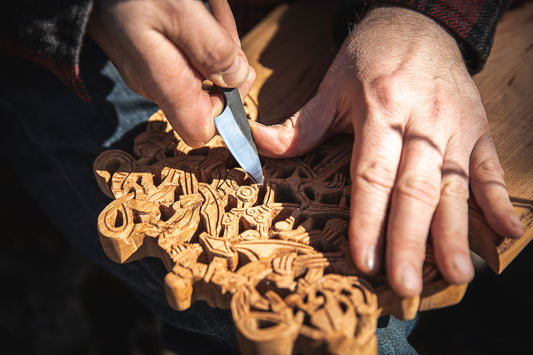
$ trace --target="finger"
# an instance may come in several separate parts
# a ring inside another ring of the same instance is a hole
[[[176,17],[178,21],[165,21],[159,30],[163,33],[183,51],[194,68],[214,83],[223,87],[237,87],[247,79],[249,67],[246,57],[234,39],[218,21],[210,14],[201,1],[177,2],[172,10],[176,15],[164,17],[171,19]],[[225,12],[218,3],[215,7],[218,14]]]
[[[333,100],[324,100],[321,94],[319,93],[297,112],[283,123],[270,126],[265,126],[256,122],[251,123],[251,128],[258,151],[265,156],[277,158],[297,156],[308,152],[315,148],[332,134],[337,133],[337,129],[331,125],[335,117],[334,103]]]
[[[405,136],[398,176],[391,198],[391,205],[387,229],[387,272],[389,283],[396,292],[405,297],[414,297],[422,291],[422,267],[425,257],[426,241],[432,218],[440,196],[441,174],[443,155],[442,143],[411,130]]]
[[[232,12],[227,0],[209,0],[209,4],[213,15],[220,24],[227,32],[235,43],[240,47],[241,45],[236,25],[235,19]]]
[[[250,65],[249,70],[249,75],[246,81],[238,87],[239,95],[243,103],[245,99],[252,87],[256,78],[256,73],[254,69]],[[215,88],[213,88],[213,83],[204,79],[203,85],[203,89],[211,93],[221,94],[219,96],[223,102],[223,96],[221,92]],[[222,112],[216,112],[215,116],[219,115]]]
[[[474,275],[474,271],[469,251],[468,240],[468,198],[469,194],[468,185],[468,162],[467,158],[455,161],[449,157],[445,157],[445,162],[442,169],[442,176],[440,200],[434,215],[431,226],[431,233],[437,267],[445,279],[452,283],[459,284],[470,282]]]
[[[202,89],[202,83],[201,76],[190,65],[182,52],[163,36],[156,32],[151,32],[149,37],[142,39],[142,55],[133,58],[142,58],[143,63],[131,66],[135,68],[143,67],[152,69],[140,76],[145,81],[128,86],[138,89],[139,93],[152,100],[161,107],[170,123],[184,141],[192,147],[200,147],[213,137],[216,132],[212,117],[223,109],[223,101],[217,95],[210,95]]]
[[[396,174],[402,148],[402,129],[399,123],[395,124],[393,119],[384,118],[375,113],[370,112],[365,124],[360,127],[354,128],[355,134],[351,168],[352,178],[351,207],[351,217],[349,231],[349,237],[352,256],[356,267],[364,273],[375,273],[380,269],[386,217],[391,192],[396,178]]]
[[[525,232],[525,228],[518,217],[514,212],[508,193],[504,179],[504,173],[499,161],[493,141],[488,133],[480,138],[476,144],[472,153],[470,162],[471,180],[471,188],[477,203],[481,208],[490,226],[499,234],[506,237],[512,237],[516,238],[522,236]]]
[[[242,84],[238,87],[239,93],[242,101],[244,102],[245,97],[247,96],[253,86],[254,83],[256,78],[256,73],[254,69],[250,65],[249,70],[249,74],[247,80]]]

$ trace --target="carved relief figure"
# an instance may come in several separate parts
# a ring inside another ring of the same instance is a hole
[[[256,186],[236,164],[218,136],[204,148],[192,149],[184,144],[167,123],[162,113],[158,112],[150,119],[147,130],[135,139],[134,157],[122,151],[110,150],[100,155],[93,165],[101,190],[114,199],[99,215],[98,226],[101,242],[108,256],[114,261],[123,263],[149,256],[161,258],[168,271],[165,281],[168,302],[175,309],[184,310],[197,300],[205,300],[212,307],[231,308],[242,352],[249,354],[282,354],[296,352],[338,354],[375,353],[377,348],[375,333],[379,313],[394,313],[405,319],[418,310],[418,300],[407,302],[394,296],[387,287],[383,275],[367,281],[358,276],[350,257],[347,235],[350,191],[348,168],[351,151],[327,144],[300,159],[264,160],[265,185]],[[431,281],[440,278],[429,261],[426,278]]]

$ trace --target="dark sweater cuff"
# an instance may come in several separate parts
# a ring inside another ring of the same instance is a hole
[[[401,6],[415,10],[431,18],[450,32],[455,38],[462,53],[466,66],[471,74],[479,73],[485,64],[491,49],[497,24],[507,6],[508,0],[474,0],[470,1],[454,0],[379,0],[367,1],[347,0],[345,5],[337,17],[335,28],[335,33],[337,40],[344,39],[351,27],[358,22],[373,8],[385,5]]]
[[[21,56],[44,67],[52,72],[62,80],[69,88],[73,90],[85,101],[89,101],[90,99],[79,73],[79,59],[86,27],[93,0],[49,0],[45,1],[20,0],[16,2],[6,1],[0,5],[0,48],[9,54]]]

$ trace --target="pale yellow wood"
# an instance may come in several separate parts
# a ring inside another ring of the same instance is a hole
[[[291,6],[285,5],[279,6],[265,19],[251,30],[242,40],[242,47],[257,74],[256,82],[249,94],[250,100],[258,105],[258,120],[263,123],[268,124],[278,123],[292,114],[303,105],[314,95],[322,77],[327,70],[336,53],[336,49],[332,32],[332,20],[336,6],[340,1],[326,1],[310,0],[297,3]]]
[[[251,101],[257,104],[258,120],[263,123],[270,124],[280,122],[298,110],[307,100],[313,96],[323,76],[334,56],[334,41],[332,33],[332,21],[324,21],[324,16],[333,16],[334,3],[311,1],[304,4],[297,4],[293,7],[285,6],[279,7],[242,40],[243,48],[257,74],[256,84],[249,94]],[[441,279],[425,280],[425,290],[422,301],[417,297],[410,299],[405,299],[397,295],[387,286],[379,287],[377,292],[382,314],[391,314],[400,319],[413,319],[421,304],[424,311],[430,305],[435,309],[459,303],[467,286],[453,287]],[[337,142],[339,149],[350,150],[352,142],[350,139]],[[457,292],[457,288],[463,292]]]
[[[420,305],[420,297],[404,298],[397,295],[389,286],[385,284],[375,289],[378,297],[380,309],[380,315],[392,315],[397,318],[403,320],[409,320],[415,317]]]
[[[506,182],[516,211],[527,228],[525,236],[518,240],[499,237],[490,227],[472,198],[470,205],[470,243],[472,250],[482,256],[496,273],[500,273],[533,238],[533,119],[533,36],[529,35],[533,30],[533,3],[528,3],[505,14],[498,27],[493,50],[484,71],[475,77],[486,108],[493,135],[506,176]],[[331,14],[331,6],[326,2],[313,2],[304,9],[299,7],[297,12],[286,6],[279,8],[243,40],[243,47],[258,74],[258,82],[250,94],[252,102],[257,102],[259,115],[258,120],[267,124],[277,123],[293,113],[314,94],[329,63],[333,57],[329,49],[333,47],[332,36],[314,35],[314,41],[305,41],[306,33],[330,31],[332,22],[320,20],[322,14]],[[449,302],[441,302],[447,298],[437,294],[440,306],[451,305],[460,301],[459,292],[450,292]],[[320,66],[313,71],[308,63],[309,58],[316,58]],[[298,78],[305,77],[306,85],[298,85]],[[289,60],[285,53],[299,53],[290,57],[298,60]],[[425,302],[421,304],[434,304],[434,302]],[[443,288],[443,292],[447,292],[448,288]],[[276,72],[285,74],[277,76]]]
[[[127,262],[149,256],[160,258],[168,270],[165,285],[168,302],[175,309],[184,310],[197,300],[205,300],[211,307],[231,308],[241,349],[244,354],[289,354],[293,353],[330,354],[375,353],[377,348],[375,333],[377,316],[391,313],[401,319],[412,319],[418,310],[428,310],[456,304],[464,295],[466,285],[449,285],[438,273],[429,244],[424,267],[424,289],[420,298],[402,299],[390,289],[383,274],[370,278],[359,275],[351,260],[346,231],[349,215],[349,165],[352,139],[349,135],[339,136],[302,158],[278,160],[264,159],[265,186],[257,187],[235,164],[220,138],[216,137],[204,148],[192,149],[184,144],[167,123],[161,111],[152,116],[146,131],[136,138],[132,156],[122,151],[111,150],[99,155],[94,164],[95,175],[102,191],[114,199],[99,216],[98,227],[103,248],[109,257],[116,262]],[[501,271],[531,238],[533,188],[530,179],[533,167],[532,132],[533,93],[531,86],[533,42],[520,27],[531,29],[533,8],[531,4],[506,15],[498,32],[494,52],[485,72],[476,78],[485,102],[513,201],[528,229],[527,236],[516,243],[500,238],[488,227],[475,203],[471,202],[470,237],[472,247],[497,271]],[[243,47],[258,75],[257,83],[244,103],[249,116],[264,123],[276,123],[293,113],[312,96],[335,53],[330,30],[333,3],[309,0],[304,5],[280,6],[243,39]]]
[[[505,173],[505,179],[515,210],[527,228],[526,235],[517,241],[500,237],[489,228],[478,207],[471,203],[471,235],[470,242],[473,250],[486,260],[489,265],[495,272],[500,273],[533,238],[533,89],[533,9],[533,3],[529,2],[518,8],[505,14],[497,29],[494,46],[484,71],[475,78],[485,105],[493,136]]]
[[[160,258],[168,270],[165,280],[166,297],[170,305],[177,310],[185,310],[198,300],[205,300],[211,307],[231,308],[241,349],[246,354],[289,354],[295,352],[334,354],[375,354],[377,345],[375,331],[380,312],[373,284],[387,288],[383,276],[369,282],[358,276],[350,257],[347,238],[349,186],[349,178],[346,174],[350,158],[350,149],[338,149],[335,142],[327,143],[301,159],[263,159],[265,183],[259,188],[236,164],[218,135],[201,149],[190,149],[172,130],[159,111],[151,118],[146,131],[137,137],[133,149],[135,157],[118,150],[105,151],[94,162],[95,175],[103,192],[115,198],[98,216],[98,229],[102,246],[112,260],[122,263],[150,256]]]
[[[442,279],[429,284],[425,284],[421,297],[421,301],[419,307],[419,311],[424,311],[442,308],[454,305],[461,301],[467,289],[467,284],[453,285]]]

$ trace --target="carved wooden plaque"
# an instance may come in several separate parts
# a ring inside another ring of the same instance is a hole
[[[533,30],[533,3],[528,2],[504,14],[497,28],[494,44],[485,69],[474,77],[486,109],[492,134],[505,174],[505,179],[516,213],[526,227],[526,233],[522,238],[513,240],[501,237],[492,230],[474,200],[470,198],[469,241],[472,250],[484,259],[495,272],[501,273],[508,265],[533,238],[533,133],[533,49],[533,36],[529,35]],[[294,113],[313,96],[335,54],[332,30],[332,20],[339,1],[328,1],[308,0],[289,5],[279,6],[267,18],[252,29],[242,40],[242,46],[257,74],[256,82],[249,94],[249,100],[257,104],[255,116],[263,124],[274,124]]]
[[[293,352],[340,354],[375,353],[377,347],[375,332],[377,319],[380,314],[394,314],[402,319],[413,318],[419,307],[419,299],[401,299],[392,292],[381,275],[370,280],[359,276],[351,261],[347,237],[350,185],[348,169],[350,160],[350,144],[339,145],[339,140],[349,140],[350,136],[341,136],[299,159],[263,159],[265,182],[263,186],[255,185],[236,164],[218,136],[202,149],[192,149],[183,143],[164,118],[161,111],[151,117],[146,131],[135,139],[134,157],[120,150],[108,150],[95,159],[94,168],[101,190],[114,199],[101,213],[98,220],[98,229],[104,250],[112,260],[122,263],[149,256],[161,258],[169,272],[164,280],[169,305],[178,310],[187,309],[195,300],[205,300],[212,307],[231,308],[241,348],[247,354],[283,354]],[[432,295],[450,286],[439,277],[429,247],[424,282],[433,287]],[[459,300],[465,290],[459,287]]]
[[[123,263],[149,256],[160,258],[168,270],[165,282],[167,300],[174,309],[185,310],[198,300],[206,300],[211,307],[231,308],[240,347],[244,354],[288,354],[293,353],[328,354],[377,353],[375,332],[378,315],[392,314],[401,319],[412,319],[418,310],[428,310],[455,304],[463,297],[467,285],[452,286],[442,279],[433,261],[432,246],[428,245],[424,270],[424,288],[420,298],[402,299],[392,292],[382,274],[370,279],[359,275],[350,258],[347,237],[350,185],[348,170],[352,143],[349,136],[338,136],[315,151],[297,159],[262,159],[266,183],[260,187],[254,184],[236,164],[218,136],[204,148],[192,149],[184,144],[167,123],[162,113],[158,112],[151,117],[146,131],[136,138],[132,155],[118,150],[105,151],[95,160],[94,169],[100,188],[113,200],[99,215],[98,228],[103,249],[112,260]],[[269,124],[294,111],[311,96],[334,53],[324,33],[326,24],[317,20],[331,12],[332,4],[316,1],[291,7],[281,6],[243,39],[243,47],[257,72],[257,83],[245,104],[249,117]],[[498,236],[490,229],[472,200],[470,212],[470,241],[472,248],[485,259],[494,270],[501,271],[533,237],[531,211],[533,191],[527,172],[531,170],[531,130],[515,128],[520,124],[533,128],[533,120],[524,118],[523,111],[532,112],[531,87],[524,78],[531,77],[531,67],[512,65],[533,53],[522,48],[531,48],[532,41],[514,46],[500,39],[503,33],[498,31],[492,60],[506,63],[509,70],[490,70],[492,63],[477,79],[490,118],[507,116],[508,121],[491,120],[491,125],[507,176],[514,205],[527,226],[526,237],[514,242]],[[525,14],[513,12],[501,26],[511,38],[519,38],[517,22],[532,27],[532,5]],[[499,94],[491,84],[495,75],[504,76],[498,80],[519,88]],[[504,138],[509,130],[523,136],[509,144]],[[501,110],[503,99],[510,95],[517,105]],[[296,51],[301,60],[296,63],[291,54]],[[517,156],[508,159],[510,150]]]
[[[242,349],[247,353],[278,354],[290,352],[294,344],[301,349],[337,354],[358,352],[373,353],[376,347],[375,329],[378,312],[377,297],[369,283],[357,276],[348,257],[347,227],[349,191],[346,168],[349,162],[349,151],[338,150],[328,145],[301,160],[264,160],[265,184],[261,187],[256,186],[236,164],[218,136],[206,148],[193,150],[180,141],[160,112],[151,117],[147,130],[135,140],[135,158],[121,151],[111,150],[99,155],[94,165],[102,190],[115,199],[99,216],[98,225],[102,244],[109,257],[117,262],[126,262],[148,256],[161,257],[169,272],[165,279],[168,302],[177,310],[187,309],[195,300],[204,300],[214,307],[231,308]]]

